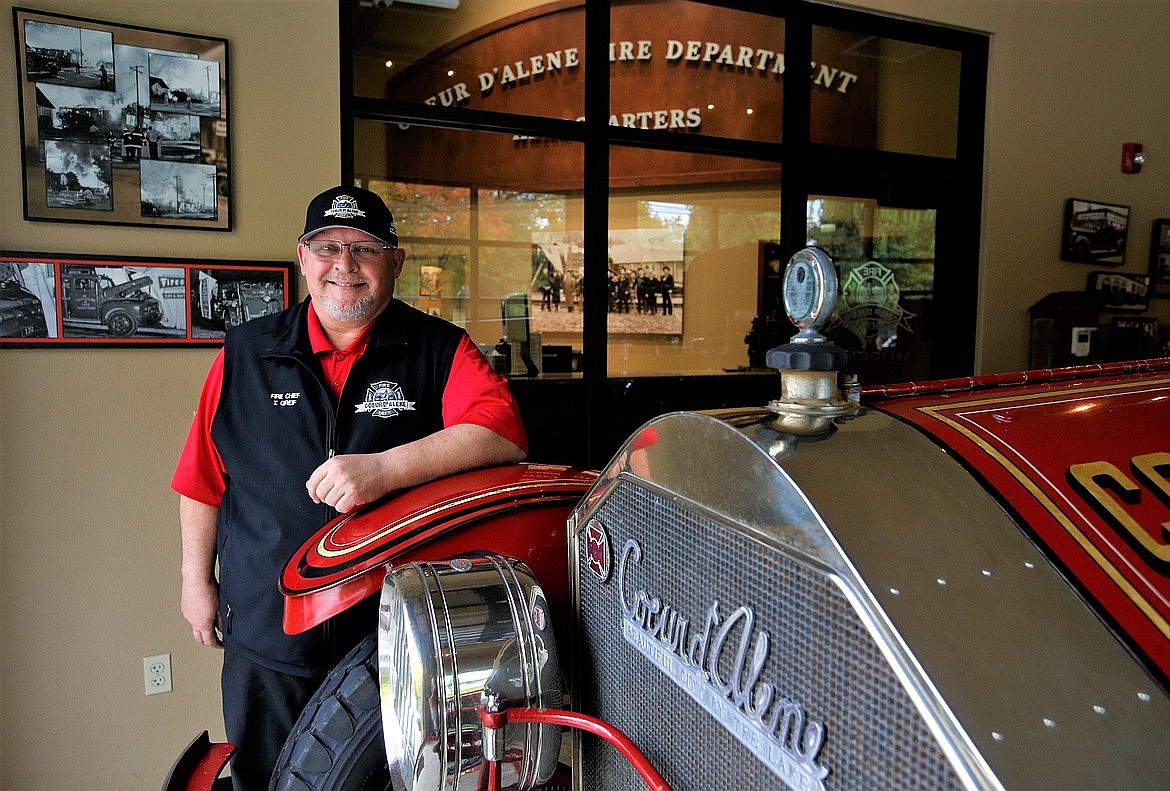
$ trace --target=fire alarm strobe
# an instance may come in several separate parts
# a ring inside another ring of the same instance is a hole
[[[1139,143],[1124,143],[1123,147],[1121,171],[1127,174],[1135,174],[1140,172],[1145,160],[1143,152],[1143,145]]]

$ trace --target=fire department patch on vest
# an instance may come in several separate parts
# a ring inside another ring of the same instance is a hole
[[[371,384],[366,390],[366,400],[356,405],[355,413],[368,413],[375,417],[388,418],[398,415],[400,411],[413,411],[415,402],[405,400],[401,387],[396,383],[388,381],[381,381]]]

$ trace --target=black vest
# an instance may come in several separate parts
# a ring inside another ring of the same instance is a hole
[[[334,404],[308,340],[308,301],[276,315],[251,320],[226,333],[222,395],[212,424],[212,437],[229,477],[220,507],[217,540],[220,569],[220,604],[225,644],[266,667],[306,676],[332,663],[333,653],[322,644],[328,630],[322,626],[300,635],[285,635],[282,626],[283,600],[277,585],[282,568],[298,547],[338,513],[332,507],[311,501],[304,486],[313,470],[333,455],[377,452],[421,438],[442,428],[442,397],[463,329],[394,300],[378,319],[365,354],[353,365],[338,404]],[[363,633],[374,627],[372,619],[361,625]]]

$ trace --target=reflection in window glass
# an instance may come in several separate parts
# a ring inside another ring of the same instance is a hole
[[[479,190],[477,194],[478,223],[477,228],[478,237],[483,240],[531,243],[533,234],[553,228],[564,228],[566,209],[569,202],[563,194],[553,193],[526,193],[498,190]]]
[[[434,4],[400,2],[368,7],[354,4],[352,30],[354,93],[359,96],[452,108],[465,108],[570,119],[583,115],[584,6],[538,0],[461,0],[453,9]]]
[[[810,139],[814,142],[903,153],[952,158],[956,156],[961,52],[927,45],[824,27],[813,27],[813,80],[810,109]]]
[[[784,19],[684,0],[645,0],[637,3],[616,3],[611,7],[610,86],[610,123],[616,126],[670,131],[769,142],[781,141],[783,90],[786,66],[783,50],[785,24]]]
[[[825,334],[842,347],[853,351],[853,367],[867,383],[921,379],[929,373],[930,345],[930,322],[934,293],[936,212],[932,209],[908,209],[882,206],[869,199],[813,198],[808,203],[808,241],[828,251],[838,265],[841,297]]]
[[[654,172],[652,183],[611,188],[607,283],[608,372],[612,376],[635,376],[716,373],[748,367],[747,337],[759,308],[760,244],[779,235],[779,166],[727,157],[634,149],[612,149],[611,174],[614,184],[623,183],[623,162],[637,161],[640,173]]]
[[[484,347],[496,345],[504,334],[501,302],[511,295],[529,295],[530,310],[539,310],[548,274],[537,243],[542,234],[580,230],[581,145],[558,142],[554,159],[544,150],[538,155],[509,135],[356,122],[356,171],[362,184],[382,195],[394,213],[401,244],[407,251],[403,274],[396,287],[397,298],[467,328],[473,339]],[[536,188],[550,184],[549,175],[570,188],[554,192]],[[581,350],[580,329],[561,340]],[[482,156],[471,158],[452,157],[451,150],[476,151]],[[576,180],[566,179],[575,168]]]

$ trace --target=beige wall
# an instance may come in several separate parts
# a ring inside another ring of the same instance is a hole
[[[0,787],[8,791],[159,788],[174,757],[203,728],[223,740],[218,694],[219,652],[195,646],[178,609],[178,539],[176,497],[167,486],[212,350],[24,350],[0,350],[0,718]],[[235,231],[228,233],[23,222],[19,173],[20,154],[11,6],[7,1],[0,19],[0,178],[0,248],[16,250],[211,258],[291,259],[308,197],[339,179],[337,5],[329,0],[149,0],[39,0],[18,5],[110,21],[228,38]],[[145,697],[142,658],[159,653],[172,653],[174,692]]]
[[[211,351],[136,350],[0,350],[0,751],[0,787],[9,791],[157,788],[178,750],[203,727],[222,739],[217,686],[218,654],[194,646],[178,611],[178,535],[169,478]],[[981,370],[998,372],[1026,365],[1027,307],[1049,291],[1082,289],[1089,267],[1059,261],[1059,227],[1065,197],[1081,197],[1133,206],[1131,246],[1123,272],[1145,272],[1150,220],[1170,213],[1170,74],[1165,67],[1164,31],[1170,28],[1170,4],[1162,2],[995,2],[991,0],[861,0],[860,5],[992,32],[986,192],[979,323]],[[303,112],[306,103],[333,108],[337,101],[336,4],[328,0],[37,0],[36,9],[229,38],[235,231],[228,233],[83,226],[22,221],[15,66],[9,1],[4,8],[0,65],[0,248],[32,251],[266,259],[288,257],[307,196],[338,178],[338,130],[333,113]],[[142,656],[172,653],[175,692],[143,696]],[[1120,146],[1127,141],[1143,142],[1150,161],[1137,177],[1119,174]],[[1166,322],[1170,299],[1155,303]]]

